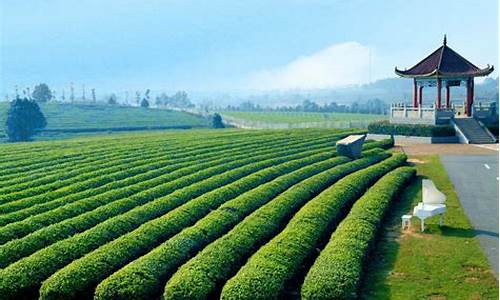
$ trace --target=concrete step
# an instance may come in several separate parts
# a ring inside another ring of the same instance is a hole
[[[479,123],[477,120],[470,118],[459,118],[454,120],[457,126],[469,141],[471,143],[476,144],[480,144],[495,143],[495,141],[486,131]]]

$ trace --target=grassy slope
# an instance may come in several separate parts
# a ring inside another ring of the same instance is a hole
[[[272,123],[289,123],[291,124],[313,122],[343,121],[372,121],[376,120],[387,119],[387,117],[382,115],[359,114],[345,113],[325,113],[303,112],[225,112],[222,114],[240,119]]]
[[[470,224],[461,207],[457,196],[445,170],[439,161],[438,156],[419,156],[415,158],[425,162],[417,164],[419,178],[411,184],[402,196],[389,218],[387,227],[370,261],[366,274],[365,283],[362,289],[362,299],[498,299],[498,283],[476,238]],[[438,224],[438,216],[426,220],[426,230],[422,235],[419,231],[419,219],[413,218],[412,230],[400,233],[401,215],[410,212],[415,205],[421,201],[421,182],[422,178],[430,178],[447,197],[447,211],[444,218],[444,226],[440,228]]]
[[[187,113],[173,111],[154,109],[147,109],[135,107],[124,107],[103,105],[61,104],[52,103],[48,104],[42,104],[41,108],[47,119],[47,129],[52,130],[56,129],[60,130],[75,129],[93,129],[91,128],[105,129],[131,127],[183,126],[187,126],[202,127],[207,126],[207,120]],[[0,131],[3,131],[8,107],[8,103],[0,102]],[[65,136],[69,134],[58,133],[58,136]],[[74,136],[72,132],[69,136]]]

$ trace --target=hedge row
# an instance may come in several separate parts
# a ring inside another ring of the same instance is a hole
[[[216,150],[224,150],[213,153],[204,151],[199,154],[194,152],[188,153],[187,157],[174,161],[174,163],[161,168],[137,175],[130,177],[120,181],[116,181],[91,189],[86,190],[78,193],[74,193],[62,198],[29,207],[6,214],[0,215],[0,226],[10,224],[5,227],[0,229],[0,244],[3,244],[6,240],[10,239],[9,235],[5,236],[3,232],[11,231],[16,233],[15,237],[20,237],[27,233],[32,232],[32,228],[37,229],[79,214],[109,202],[118,200],[126,196],[130,196],[134,194],[176,178],[181,174],[186,175],[195,171],[211,166],[204,163],[226,157],[227,162],[227,154],[236,155],[242,151],[246,150],[249,144],[242,145],[235,145],[235,147],[228,146]],[[284,142],[278,142],[277,145],[290,145],[291,141]],[[48,213],[51,217],[49,223],[43,221]],[[263,146],[269,143],[260,142],[256,145]],[[20,221],[28,217],[24,223],[11,223]],[[30,223],[35,226],[26,226],[26,223]],[[10,231],[9,226],[16,229]],[[55,208],[57,212],[51,213]],[[29,203],[27,199],[24,204]],[[228,151],[223,149],[228,147]]]
[[[62,163],[56,161],[50,166],[42,170],[30,175],[23,173],[24,177],[18,176],[9,181],[8,187],[0,189],[0,194],[6,195],[5,194],[10,191],[4,189],[15,190],[19,190],[24,189],[30,186],[35,186],[41,184],[46,184],[53,181],[65,179],[71,177],[75,171],[75,166],[77,166],[81,173],[74,173],[79,176],[82,172],[80,169],[90,164],[95,164],[108,159],[112,156],[118,156],[115,154],[124,153],[143,159],[147,158],[142,154],[147,154],[152,151],[145,151],[142,149],[136,149],[132,147],[115,147],[113,152],[108,150],[102,154],[98,151],[95,152],[82,159],[77,164],[73,161]],[[204,151],[210,151],[220,144],[213,144],[207,143],[206,147],[202,148],[204,144],[196,143],[170,145],[167,149],[155,147],[152,147],[157,157],[159,153],[163,154],[167,151],[174,153],[198,150],[198,152]],[[55,171],[50,171],[49,167],[55,169]],[[25,183],[23,186],[18,183]],[[1,181],[3,186],[5,181]],[[140,151],[140,155],[136,153]],[[196,146],[198,147],[192,147],[192,145]],[[52,175],[57,174],[56,177]]]
[[[165,175],[162,179],[173,179],[170,182],[158,185],[147,190],[147,186],[143,186],[143,191],[137,193],[130,197],[108,204],[66,220],[40,229],[21,238],[13,239],[25,232],[33,231],[40,227],[40,222],[49,223],[60,218],[61,211],[49,212],[44,215],[44,219],[38,219],[33,222],[20,222],[11,224],[0,230],[2,239],[8,239],[12,240],[0,247],[0,268],[2,268],[51,244],[92,227],[112,217],[128,212],[132,209],[137,208],[155,199],[160,202],[171,193],[178,189],[191,185],[231,169],[231,167],[239,167],[254,162],[255,158],[267,159],[275,157],[280,154],[291,154],[298,157],[312,152],[293,154],[301,151],[303,148],[279,151],[267,148],[260,151],[252,150],[256,157],[248,158],[248,152],[235,156],[228,156],[217,161],[193,166]],[[94,205],[86,202],[79,206],[74,206],[75,211],[85,210],[86,205]],[[106,202],[107,197],[100,200]]]
[[[142,158],[154,157],[156,155],[161,151],[161,153],[165,153],[165,149],[161,149],[157,147],[150,148],[140,152],[141,156],[137,155],[138,149],[130,149],[127,147],[116,147],[113,152],[111,148],[105,151],[96,150],[94,153],[79,157],[78,161],[70,160],[72,161],[61,163],[56,160],[52,161],[52,164],[44,168],[32,170],[34,172],[16,172],[18,176],[9,180],[2,180],[2,185],[6,182],[14,183],[0,188],[0,194],[5,195],[14,191],[24,189],[35,186],[38,184],[44,184],[68,178],[79,174],[74,172],[77,165],[79,169],[94,165],[98,163],[106,162],[110,159],[114,159],[130,157],[134,157],[141,158],[142,154],[146,154]],[[178,145],[170,151],[176,151],[183,150],[182,145]],[[38,160],[32,158],[30,161],[32,164]],[[59,173],[59,177],[55,177],[52,175]]]
[[[46,171],[45,168],[60,164],[62,159],[69,157],[82,158],[86,156],[98,155],[102,153],[113,152],[120,148],[126,148],[128,152],[136,151],[141,152],[145,149],[152,148],[160,148],[166,153],[170,152],[174,150],[171,145],[182,149],[191,144],[197,144],[200,150],[205,146],[209,146],[222,144],[234,143],[248,140],[248,133],[245,135],[230,135],[226,134],[222,139],[221,136],[210,137],[213,135],[208,134],[209,142],[205,141],[201,142],[197,141],[193,143],[186,133],[187,140],[183,137],[172,139],[164,138],[160,141],[157,140],[153,141],[143,138],[137,141],[137,146],[131,145],[124,146],[122,142],[110,144],[108,142],[93,151],[89,151],[79,150],[82,146],[78,145],[79,152],[73,154],[64,152],[62,153],[56,151],[57,155],[51,156],[46,154],[50,149],[43,149],[44,156],[41,158],[31,156],[33,152],[37,153],[40,151],[30,151],[30,157],[24,160],[24,163],[16,159],[12,169],[8,169],[1,174],[7,174],[7,171],[11,171],[12,174],[0,177],[2,183],[8,180],[16,179],[25,174],[32,172],[40,173]],[[255,134],[251,139],[259,138],[268,139],[268,134]],[[276,138],[290,137],[294,135],[286,134],[288,135],[277,135]],[[40,166],[46,166],[41,169]],[[25,166],[20,168],[23,164]],[[53,147],[51,143],[51,149]]]
[[[60,156],[61,152],[66,153],[77,154],[86,156],[103,149],[106,149],[111,152],[118,147],[124,146],[123,139],[123,135],[110,136],[95,138],[94,137],[88,138],[75,139],[70,141],[60,141],[40,142],[28,144],[5,144],[3,153],[7,156],[2,157],[1,164],[14,162],[11,166],[16,167],[21,166],[20,161],[27,159],[29,160],[35,158],[50,161]],[[180,142],[189,142],[193,134],[186,133],[181,136],[176,133],[161,133],[161,135],[157,134],[148,134],[134,135],[134,139],[137,143],[127,145],[128,148],[139,150],[142,148],[150,148],[160,146],[168,146]],[[249,137],[264,136],[262,133],[258,132],[241,131],[237,133],[236,131],[231,132],[227,131],[210,132],[204,131],[203,135],[209,140],[220,139],[224,140],[228,138],[235,139],[245,139]],[[275,130],[273,134],[280,135]],[[196,131],[191,132],[197,135]]]
[[[371,156],[335,167],[305,180],[297,184],[254,212],[221,238],[210,244],[197,255],[180,268],[167,283],[164,294],[165,299],[204,299],[214,293],[216,289],[234,274],[256,248],[273,237],[286,223],[300,207],[317,194],[344,176],[373,164],[390,156],[375,150],[378,154],[372,150]]]
[[[151,153],[146,153],[145,157],[139,158],[136,153],[130,153],[126,156],[120,155],[111,155],[103,157],[87,163],[79,164],[77,168],[74,167],[67,170],[62,169],[59,173],[46,176],[30,182],[18,183],[0,190],[0,204],[11,203],[14,201],[28,199],[33,197],[40,196],[45,193],[52,192],[62,187],[65,187],[76,182],[81,182],[85,180],[94,179],[95,176],[101,176],[110,175],[124,170],[123,165],[130,165],[132,168],[139,167],[150,162],[159,160],[159,151]]]
[[[56,180],[48,184],[44,184],[4,195],[0,195],[0,213],[4,213],[12,211],[3,207],[7,204],[20,203],[24,200],[30,200],[37,199],[37,203],[51,200],[68,194],[67,190],[73,190],[71,185],[81,185],[81,190],[94,186],[93,184],[87,185],[82,184],[85,182],[91,182],[100,181],[97,177],[117,172],[141,165],[141,159],[134,152],[126,156],[128,157],[107,160],[103,163],[95,163],[81,169],[77,169],[72,171],[69,178],[61,180]],[[158,153],[147,155],[143,159],[158,157]],[[56,177],[62,175],[58,174]]]
[[[60,164],[61,162],[65,162],[67,158],[75,159],[78,158],[83,158],[87,156],[100,155],[104,155],[108,153],[112,154],[115,152],[128,154],[126,150],[132,151],[128,147],[122,151],[117,147],[115,148],[96,150],[92,153],[76,153],[66,154],[66,153],[61,156],[61,153],[52,156],[48,155],[41,158],[33,157],[19,161],[14,162],[13,166],[6,168],[6,170],[2,175],[1,180],[4,181],[13,179],[23,174],[33,172],[43,172],[46,168],[51,166]],[[138,147],[131,147],[135,151],[142,150]]]
[[[4,152],[8,157],[15,156],[19,158],[36,156],[43,157],[44,155],[39,153],[49,153],[56,152],[60,150],[66,151],[73,151],[80,153],[80,149],[109,147],[111,149],[116,146],[124,145],[123,140],[123,136],[132,136],[137,143],[126,145],[132,147],[149,147],[154,144],[159,145],[169,145],[178,141],[189,142],[193,137],[200,136],[200,133],[209,140],[220,139],[245,139],[258,136],[262,137],[271,135],[288,136],[295,133],[289,132],[283,133],[276,130],[267,132],[219,130],[219,131],[194,130],[180,134],[176,132],[146,133],[140,134],[116,135],[93,137],[85,137],[76,139],[60,141],[49,141],[26,144],[7,144],[3,146]],[[323,132],[316,130],[312,134],[322,134]],[[94,150],[89,150],[84,154],[90,154]]]
[[[369,140],[364,143],[362,149],[364,150],[363,151],[375,148],[388,149],[393,148],[394,146],[394,139],[390,138],[389,139],[385,139],[378,141],[373,141]]]
[[[249,158],[230,163],[215,168],[207,169],[213,174],[205,174],[207,179],[200,181],[194,179],[190,186],[178,189],[167,196],[159,198],[127,212],[107,220],[88,230],[53,244],[41,250],[10,265],[1,271],[0,282],[0,294],[6,299],[14,299],[22,295],[36,295],[41,282],[66,265],[101,246],[122,235],[133,230],[148,221],[159,217],[164,214],[196,197],[227,184],[263,168],[287,161],[294,158],[307,157],[313,153],[305,152],[291,156],[281,156],[285,153],[278,151],[272,154],[253,156]],[[88,222],[94,222],[89,218],[84,218],[85,214],[75,218],[81,221],[73,225],[66,236],[71,236],[71,230],[76,233],[82,227],[86,227]],[[42,237],[45,241],[35,240],[43,243],[51,244],[52,235]],[[56,236],[56,240],[61,239],[60,235]],[[155,198],[154,194],[149,197]],[[52,233],[58,235],[57,231]],[[288,150],[292,152],[297,150]]]
[[[280,296],[283,292],[287,281],[293,278],[297,271],[308,255],[313,253],[318,242],[339,219],[344,211],[348,209],[351,203],[361,196],[372,183],[389,171],[405,163],[407,157],[403,154],[396,154],[390,158],[380,163],[345,177],[303,206],[291,220],[282,232],[258,250],[238,272],[235,276],[226,283],[222,290],[221,299],[274,299]],[[166,290],[166,296],[170,291]]]
[[[392,201],[415,175],[416,169],[409,167],[402,167],[390,172],[377,182],[355,203],[347,217],[343,220],[332,235],[330,241],[313,264],[306,277],[301,290],[302,299],[355,299],[357,289],[361,276],[365,259],[374,242],[376,233],[382,222],[384,216]]]
[[[193,226],[186,228],[181,232],[168,240],[157,248],[121,269],[105,280],[97,287],[94,299],[148,299],[158,298],[168,277],[179,266],[191,256],[208,244],[226,232],[253,211],[271,200],[290,187],[307,178],[350,160],[344,157],[336,157],[312,164],[277,178],[252,190],[242,194],[211,212]]]
[[[87,165],[88,163],[95,162],[99,160],[100,155],[91,155],[93,156],[82,157],[78,157],[74,160],[66,161],[62,163],[53,162],[53,164],[44,168],[21,173],[17,173],[17,176],[12,175],[12,178],[8,178],[5,180],[0,179],[0,188],[3,189],[19,184],[37,181],[42,182],[43,178],[59,173],[66,172],[70,171],[81,165]]]
[[[57,173],[61,170],[70,170],[76,166],[90,162],[98,160],[100,156],[109,153],[109,150],[86,156],[81,155],[75,156],[70,159],[63,160],[59,159],[54,159],[51,164],[45,167],[31,169],[24,172],[15,172],[14,174],[1,176],[0,181],[0,188],[4,189],[5,188],[16,184],[35,181],[47,176],[52,175]],[[38,161],[33,158],[29,161],[33,162]]]
[[[40,299],[73,299],[80,297],[86,298],[91,296],[94,289],[98,283],[129,262],[144,254],[184,228],[193,224],[212,210],[238,196],[282,175],[315,162],[332,157],[332,153],[321,153],[300,159],[289,161],[263,169],[194,199],[159,218],[146,223],[135,230],[118,238],[70,264],[57,272],[44,282],[40,290]]]
[[[231,156],[226,155],[232,151],[228,149],[208,159],[195,160],[169,166],[132,177],[97,188],[77,193],[52,201],[0,216],[0,225],[6,225],[0,228],[0,245],[14,239],[18,239],[32,232],[45,227],[82,214],[97,208],[100,210],[109,209],[107,217],[121,213],[127,206],[120,209],[113,209],[117,205],[102,207],[126,197],[133,197],[124,200],[132,205],[129,209],[150,199],[138,197],[133,195],[143,192],[140,196],[144,197],[144,192],[160,185],[168,184],[172,181],[205,169],[211,167],[230,162],[234,159],[243,158],[248,155],[244,152],[233,152]],[[157,189],[165,190],[165,186]],[[130,200],[137,200],[137,204]],[[97,223],[101,218],[96,218]]]
[[[368,128],[368,132],[374,134],[385,134],[396,135],[411,136],[434,137],[440,137],[455,136],[455,131],[452,125],[435,125],[413,124],[392,124],[388,121],[380,121],[369,124]]]
[[[133,152],[128,154],[128,158],[120,159],[116,161],[108,161],[103,164],[93,164],[86,168],[74,170],[72,175],[78,175],[69,179],[57,181],[53,183],[35,187],[17,192],[12,194],[0,196],[0,203],[11,203],[11,206],[0,205],[0,213],[6,213],[30,206],[36,203],[44,202],[93,187],[101,185],[111,181],[100,176],[124,170],[127,171],[131,168],[141,165],[141,161],[150,158],[157,159],[158,155],[164,153],[161,149],[155,149],[150,153],[146,152],[140,155]],[[183,153],[172,155],[169,158],[189,156]],[[29,197],[29,204],[23,201],[25,197]],[[121,174],[126,177],[127,172]],[[20,200],[15,202],[16,206],[12,203],[16,200]],[[227,147],[232,146],[229,142]],[[199,151],[207,150],[206,148]]]

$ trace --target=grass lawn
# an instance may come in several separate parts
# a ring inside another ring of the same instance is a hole
[[[371,257],[361,290],[361,299],[498,299],[498,282],[493,273],[465,214],[446,172],[437,155],[412,156],[417,162],[418,178],[406,189],[390,214],[375,250]],[[412,229],[401,233],[401,215],[410,212],[415,205],[421,201],[421,181],[424,177],[433,180],[439,190],[447,195],[447,211],[444,216],[443,228],[438,226],[438,217],[426,219],[426,231],[420,234],[420,219],[412,218]]]

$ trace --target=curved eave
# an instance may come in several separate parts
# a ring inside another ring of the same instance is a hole
[[[469,73],[447,73],[441,72],[436,69],[430,73],[424,74],[412,74],[407,71],[402,71],[395,68],[395,72],[398,76],[406,78],[446,78],[469,77],[480,77],[487,76],[494,71],[494,66],[488,66],[487,68],[481,69],[475,72]]]
[[[436,69],[429,73],[423,74],[412,74],[408,72],[410,71],[403,71],[396,68],[398,67],[395,67],[395,72],[398,76],[408,78],[413,78],[432,77],[437,77],[437,69]]]

